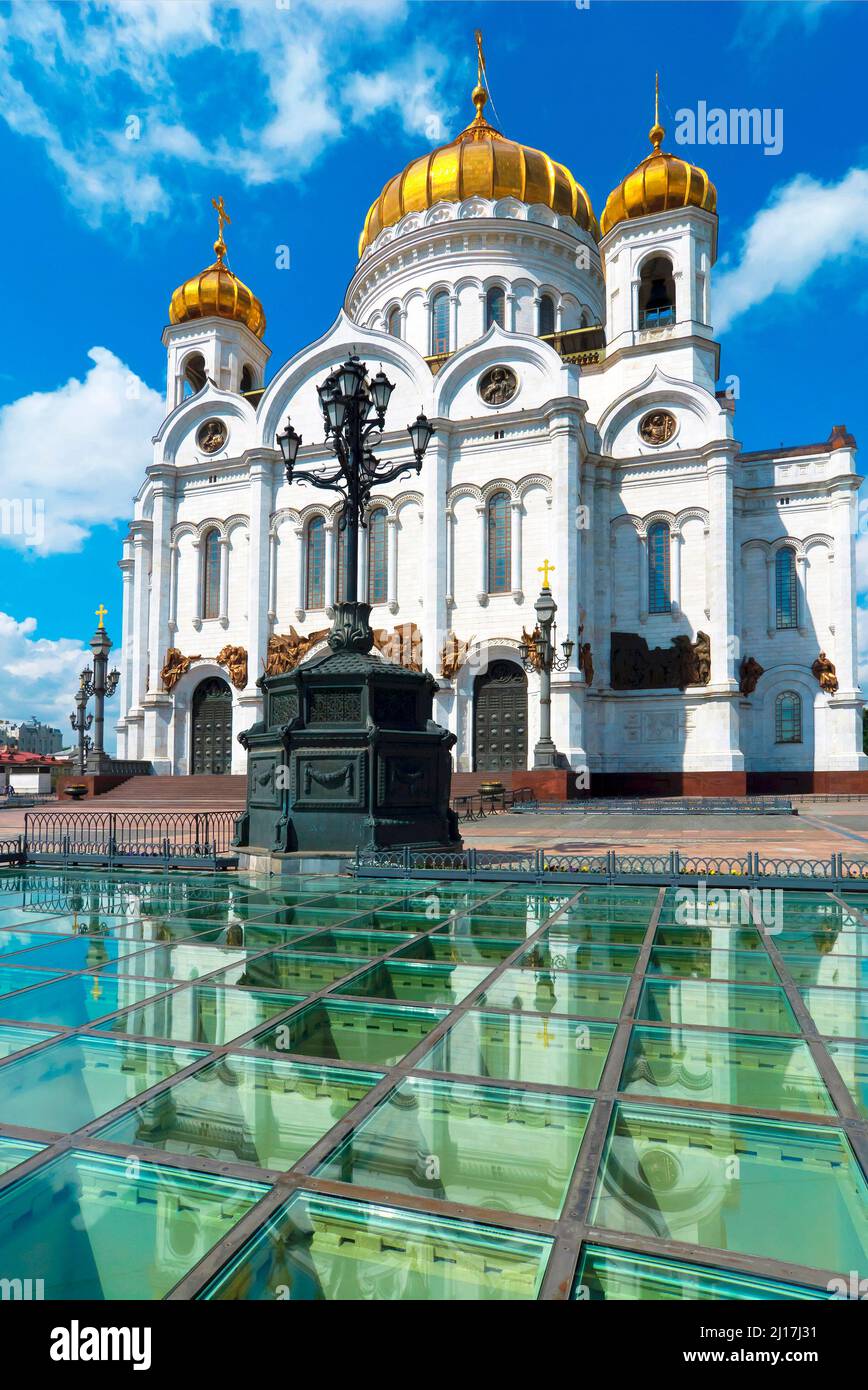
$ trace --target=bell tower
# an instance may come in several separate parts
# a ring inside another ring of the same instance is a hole
[[[169,309],[169,325],[165,328],[162,341],[167,350],[167,414],[187,397],[199,391],[209,379],[223,390],[244,393],[261,389],[270,352],[262,340],[266,324],[262,303],[226,264],[227,249],[223,233],[225,224],[231,225],[222,197],[211,200],[218,217],[218,237],[214,244],[215,262],[174,290]]]

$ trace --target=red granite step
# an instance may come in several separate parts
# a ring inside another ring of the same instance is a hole
[[[242,775],[203,775],[181,776],[157,775],[133,777],[96,798],[99,805],[108,809],[134,808],[187,809],[243,809],[245,803],[246,777]]]

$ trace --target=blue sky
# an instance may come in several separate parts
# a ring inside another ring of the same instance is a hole
[[[717,185],[720,219],[716,322],[724,325],[721,375],[740,378],[736,433],[746,449],[819,441],[839,422],[868,444],[865,378],[868,319],[868,140],[865,133],[866,6],[841,0],[682,0],[672,3],[637,0],[498,0],[469,4],[440,0],[253,0],[235,5],[189,0],[46,4],[0,2],[0,159],[7,199],[0,227],[7,348],[0,356],[0,499],[22,499],[23,527],[0,523],[0,718],[36,714],[65,723],[97,603],[108,605],[110,633],[120,642],[120,548],[165,389],[162,332],[173,287],[209,262],[215,229],[210,197],[222,192],[233,220],[227,234],[231,265],[264,301],[274,365],[280,363],[332,323],[354,267],[358,234],[370,201],[410,157],[453,135],[469,120],[475,71],[474,28],[483,28],[491,91],[500,129],[570,165],[600,214],[608,192],[647,152],[655,67],[660,69],[665,145],[703,165]],[[704,101],[708,107],[760,107],[783,112],[783,147],[776,156],[755,145],[674,146],[675,113]],[[868,542],[860,542],[865,632],[868,650]],[[276,247],[289,246],[290,269],[276,268]]]

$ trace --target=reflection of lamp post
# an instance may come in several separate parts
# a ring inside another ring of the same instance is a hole
[[[98,627],[91,640],[90,647],[93,654],[93,671],[92,692],[94,696],[94,714],[93,718],[94,734],[93,743],[87,758],[86,768],[89,773],[98,774],[106,770],[111,760],[104,752],[104,701],[115,693],[120,677],[119,670],[107,671],[108,657],[112,642],[104,626],[105,607],[101,604],[96,611],[99,620]]]
[[[75,698],[75,710],[70,716],[71,726],[78,736],[78,775],[84,775],[88,752],[92,742],[87,733],[93,721],[93,715],[85,713],[88,700],[93,692],[92,680],[93,672],[89,667],[81,672],[79,689]]]
[[[536,671],[540,678],[540,735],[534,750],[534,770],[556,768],[559,764],[560,756],[551,737],[551,672],[567,669],[575,646],[569,637],[562,642],[563,657],[557,655],[557,631],[555,619],[557,608],[549,587],[549,572],[555,568],[546,560],[538,569],[543,575],[543,585],[535,606],[537,624],[532,634],[525,634],[518,650],[524,667],[527,671]]]
[[[387,407],[394,387],[381,369],[371,378],[366,365],[354,353],[317,387],[325,425],[325,433],[338,462],[295,469],[296,460],[302,440],[289,421],[277,440],[285,465],[287,482],[295,481],[338,492],[343,498],[339,526],[345,538],[345,565],[343,601],[336,604],[336,614],[329,643],[335,649],[344,647],[367,653],[373,643],[369,625],[370,605],[358,604],[358,538],[360,526],[365,527],[365,510],[373,489],[407,473],[413,466],[418,474],[434,429],[422,412],[407,428],[416,462],[383,465],[368,445],[373,436],[383,432]]]

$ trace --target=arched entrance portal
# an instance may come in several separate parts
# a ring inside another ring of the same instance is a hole
[[[195,690],[192,703],[192,725],[190,770],[194,774],[227,774],[231,772],[232,750],[232,694],[227,682],[218,677],[211,677],[202,681]]]
[[[511,661],[499,660],[493,662],[485,672],[476,677],[474,684],[474,769],[478,771],[502,771],[514,769],[526,770],[528,745],[527,718],[527,678],[523,670]]]

